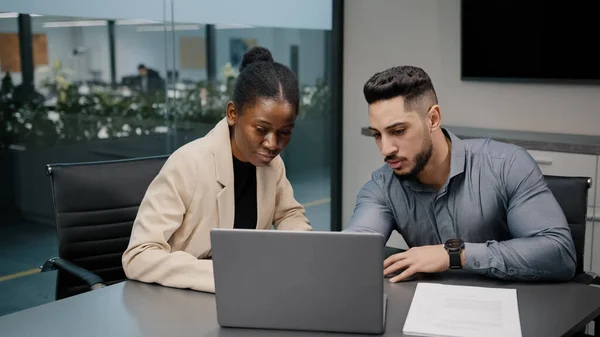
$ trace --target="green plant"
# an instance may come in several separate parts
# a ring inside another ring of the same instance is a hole
[[[54,65],[51,76],[44,80],[44,85],[56,98],[54,106],[47,107],[42,99],[29,99],[22,103],[15,99],[14,88],[0,91],[0,130],[2,134],[0,145],[4,148],[11,144],[18,144],[28,147],[53,146],[59,143],[64,144],[89,140],[140,136],[158,133],[164,133],[175,129],[193,132],[202,124],[214,125],[224,117],[227,104],[232,97],[237,71],[230,66],[226,66],[222,72],[224,81],[200,81],[183,89],[160,92],[151,95],[141,94],[134,94],[122,88],[94,87],[84,90],[79,86],[74,85],[64,76],[65,71],[59,63]],[[319,79],[315,86],[304,86],[301,90],[301,102],[299,119],[317,119],[330,114],[331,102],[329,84]]]
[[[331,114],[331,93],[329,84],[321,78],[319,78],[314,86],[305,86],[301,92],[301,104],[299,117],[303,119],[318,119]]]
[[[48,125],[48,121],[44,118],[45,114],[45,109],[40,95],[33,94],[25,95],[22,87],[13,87],[10,75],[6,74],[2,81],[2,87],[0,90],[0,153],[4,152],[11,144],[22,144],[24,139],[36,139],[40,134],[46,132],[41,131]]]
[[[63,68],[62,62],[59,60],[55,60],[51,67],[41,67],[36,70],[36,76],[41,77],[40,86],[48,90],[51,95],[57,95],[60,102],[65,99],[66,99],[65,92],[71,86],[72,82],[69,78],[73,73],[72,70]]]

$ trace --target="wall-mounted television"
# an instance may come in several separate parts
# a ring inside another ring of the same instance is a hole
[[[600,82],[600,44],[600,1],[501,0],[461,0],[461,74],[463,79],[549,80],[585,81]]]

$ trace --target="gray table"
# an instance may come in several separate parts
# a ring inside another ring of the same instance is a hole
[[[147,337],[157,336],[168,337],[188,336],[192,337],[289,336],[342,336],[337,334],[220,328],[217,324],[214,295],[186,290],[174,289],[131,281],[122,283],[5,316],[0,317],[0,336],[21,337],[51,336],[64,337],[76,336]],[[404,336],[402,329],[417,282],[436,282],[450,284],[516,288],[517,292],[523,336],[561,336],[581,329],[600,313],[600,288],[573,283],[557,284],[538,284],[508,283],[454,273],[456,274],[423,277],[400,284],[390,284],[387,280],[385,290],[389,296],[386,331],[386,336]]]

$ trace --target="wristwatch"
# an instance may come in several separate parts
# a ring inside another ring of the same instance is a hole
[[[445,242],[444,247],[447,251],[449,255],[450,265],[450,269],[462,269],[461,253],[464,248],[464,241],[460,239],[456,238],[454,239],[450,239]]]

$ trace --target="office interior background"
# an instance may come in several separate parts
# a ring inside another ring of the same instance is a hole
[[[398,64],[414,64],[427,70],[436,88],[445,126],[486,133],[490,129],[519,137],[566,135],[600,136],[599,90],[596,84],[547,81],[493,80],[466,81],[461,75],[461,0],[307,0],[204,1],[198,0],[106,0],[101,2],[21,0],[0,0],[0,68],[2,80],[0,102],[0,316],[54,300],[54,272],[39,273],[37,267],[57,253],[50,186],[44,165],[52,163],[123,159],[171,153],[180,146],[203,135],[222,118],[243,52],[256,44],[270,49],[275,60],[293,68],[302,86],[302,107],[291,143],[282,155],[298,201],[305,205],[308,216],[315,230],[341,230],[349,222],[358,190],[384,161],[373,140],[360,132],[368,123],[367,106],[362,96],[362,85],[374,73]],[[552,159],[544,171],[567,175],[586,175],[598,180],[598,156],[591,154],[531,151],[534,155]],[[600,251],[592,249],[600,239],[595,214],[600,202],[596,197],[597,184],[590,190],[585,269],[600,272]],[[139,63],[155,71],[145,87],[137,76]],[[402,248],[406,246],[401,237],[395,233],[387,245]],[[29,56],[22,52],[22,42],[31,47]],[[34,94],[24,96],[32,79]],[[25,96],[27,104],[14,103]]]
[[[2,141],[0,160],[0,279],[0,315],[54,300],[55,272],[37,273],[37,267],[58,254],[51,189],[44,165],[54,163],[114,160],[169,154],[184,144],[205,135],[224,115],[244,52],[254,46],[263,46],[271,51],[275,60],[288,66],[297,74],[301,87],[301,107],[292,141],[283,153],[288,177],[295,188],[296,199],[306,207],[307,215],[316,230],[331,230],[331,154],[330,141],[332,125],[331,114],[331,1],[292,2],[260,1],[250,4],[239,1],[183,1],[177,0],[89,2],[71,1],[31,1],[15,3],[3,1],[0,6],[0,62],[2,82],[0,98]],[[145,84],[140,80],[138,67],[141,63],[150,70]]]

